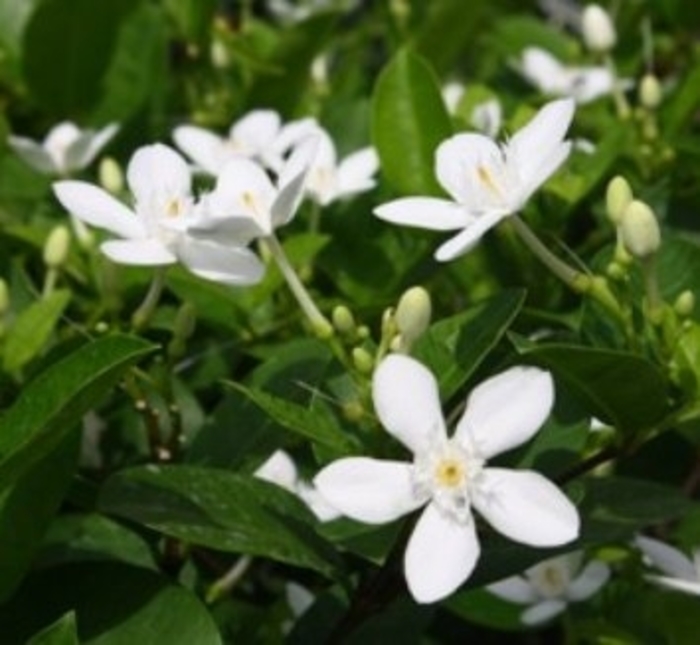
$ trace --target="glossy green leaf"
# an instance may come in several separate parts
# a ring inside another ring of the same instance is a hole
[[[309,406],[300,405],[272,395],[258,389],[248,388],[238,384],[231,383],[229,384],[240,391],[282,426],[316,443],[329,447],[342,453],[351,451],[355,445],[353,438],[346,433],[330,409],[322,402],[314,402]]]
[[[522,356],[529,361],[551,370],[557,379],[581,399],[593,415],[624,431],[638,431],[652,426],[660,420],[667,411],[667,382],[656,366],[646,359],[634,354],[618,351],[571,345],[555,344],[537,346],[525,341],[516,341],[516,347]]]
[[[70,292],[63,290],[59,290],[46,297],[36,301],[18,315],[13,324],[7,337],[3,355],[3,368],[9,372],[16,372],[41,352],[60,319],[70,299]]]
[[[72,480],[78,459],[79,436],[67,436],[47,454],[35,462],[0,493],[0,602],[5,601],[12,593],[30,566],[51,520],[58,509]]]
[[[66,357],[54,363],[27,385],[17,400],[0,418],[0,490],[32,464],[53,450],[68,434],[72,433],[81,417],[91,408],[113,387],[125,370],[146,354],[154,350],[154,346],[140,339],[127,336],[115,335],[92,341]]]
[[[457,315],[440,321],[431,326],[415,345],[413,356],[428,366],[438,379],[443,400],[449,399],[460,388],[502,337],[519,312],[524,300],[524,291],[510,290],[472,307]]]
[[[75,612],[70,611],[53,623],[34,636],[28,641],[28,645],[80,645],[78,637]]]
[[[383,176],[401,194],[442,195],[443,191],[436,182],[434,171],[434,153],[440,143],[452,134],[451,122],[443,102],[435,75],[426,61],[408,49],[403,49],[393,58],[382,72],[375,86],[372,109],[372,139],[380,157]]]
[[[302,502],[282,488],[256,478],[224,471],[187,466],[149,467],[132,468],[115,474],[105,484],[100,496],[101,510],[144,524],[155,530],[190,543],[225,551],[261,556],[303,567],[311,568],[330,576],[335,574],[338,563],[333,549],[312,530],[313,517]]]
[[[154,572],[120,563],[108,562],[92,562],[46,568],[29,578],[10,602],[0,607],[0,630],[6,643],[22,643],[40,628],[55,621],[69,610],[73,610],[76,616],[80,642],[85,645],[131,645],[151,643],[155,645],[221,645],[222,641],[217,628],[208,610],[192,593]]]
[[[197,46],[204,47],[208,45],[212,22],[217,8],[217,0],[165,0],[164,5],[178,26],[179,31],[186,40]]]
[[[118,31],[123,19],[135,7],[139,0],[100,0],[99,4],[91,0],[44,0],[33,14],[26,30],[24,41],[24,72],[30,90],[45,109],[51,109],[61,116],[84,110],[94,103],[101,91],[101,83],[110,61]]]

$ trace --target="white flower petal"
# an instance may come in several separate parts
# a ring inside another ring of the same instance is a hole
[[[533,471],[517,471],[495,468],[485,468],[473,489],[472,504],[485,519],[498,531],[515,541],[534,546],[558,546],[572,541],[578,537],[580,528],[580,519],[576,508],[562,491],[547,479]]]
[[[40,172],[46,174],[59,174],[61,170],[57,165],[51,155],[38,143],[28,138],[12,135],[8,136],[8,143],[15,152],[27,165]]]
[[[506,147],[507,164],[516,169],[526,193],[530,194],[553,174],[569,154],[570,146],[564,143],[564,137],[573,118],[575,107],[574,101],[568,97],[550,102],[541,108],[533,118],[511,138]]]
[[[191,175],[189,167],[183,158],[174,149],[162,144],[154,144],[139,148],[131,158],[127,168],[127,182],[137,201],[149,202],[156,197],[183,197],[189,195],[191,186]]]
[[[67,121],[58,124],[51,129],[44,140],[43,145],[45,149],[52,158],[55,164],[61,172],[67,172],[66,153],[70,146],[80,137],[81,131],[74,123]]]
[[[289,454],[282,450],[277,450],[260,466],[253,473],[255,477],[275,484],[291,492],[294,492],[298,479],[297,468]]]
[[[285,593],[287,601],[293,615],[297,618],[307,611],[313,604],[315,600],[314,595],[306,588],[294,582],[288,582],[285,586]]]
[[[142,238],[147,235],[145,227],[136,214],[104,190],[85,182],[68,180],[53,183],[53,190],[59,202],[73,215],[85,223],[101,228],[124,238]]]
[[[205,279],[230,285],[248,285],[258,283],[264,274],[265,267],[255,253],[248,249],[234,246],[226,246],[207,240],[202,240],[186,236],[182,240],[178,247],[178,257],[191,272]]]
[[[523,624],[534,626],[547,622],[564,611],[566,607],[566,603],[562,600],[556,599],[549,599],[536,604],[524,611],[521,615],[520,619]]]
[[[515,603],[522,604],[532,604],[538,600],[538,595],[531,584],[526,579],[521,576],[513,576],[511,577],[489,585],[486,588],[489,592],[504,600]]]
[[[308,506],[320,522],[328,522],[338,518],[342,515],[336,508],[332,506],[324,496],[316,489],[312,486],[302,481],[298,481],[296,492],[299,496]]]
[[[416,455],[426,451],[435,440],[445,436],[446,432],[440,404],[438,386],[433,374],[417,360],[404,355],[392,354],[383,360],[374,372],[372,390],[375,409],[380,421],[387,431],[395,437]]]
[[[448,231],[461,229],[473,222],[474,218],[467,213],[463,207],[449,200],[429,197],[407,197],[388,202],[374,209],[374,214],[381,219],[393,223],[401,224],[434,230]]]
[[[83,131],[80,135],[65,151],[65,163],[67,171],[80,170],[85,168],[92,162],[102,149],[116,134],[119,128],[118,124],[110,124],[98,131],[89,130]]]
[[[226,159],[233,155],[226,155],[224,139],[218,135],[201,127],[189,125],[176,127],[173,133],[173,139],[180,150],[181,150],[201,168],[212,175],[217,175]]]
[[[392,521],[420,507],[427,500],[417,498],[414,494],[410,464],[392,461],[385,461],[369,458],[356,457],[340,459],[330,464],[320,471],[314,479],[313,485],[330,504],[344,515],[369,524],[379,524]]]
[[[279,133],[281,122],[279,114],[272,110],[253,110],[234,123],[230,129],[229,135],[234,144],[240,145],[243,152],[257,155],[270,146]]]
[[[566,591],[566,596],[569,601],[583,601],[597,593],[609,580],[611,574],[610,569],[605,563],[597,560],[593,560],[587,564],[574,580],[571,582]]]
[[[457,426],[455,437],[462,443],[473,446],[483,458],[487,459],[518,446],[530,439],[542,425],[551,411],[554,401],[554,388],[552,378],[549,372],[533,367],[519,367],[514,367],[483,382],[474,389],[468,397],[465,411]]]
[[[156,239],[143,239],[113,240],[102,243],[99,249],[113,261],[121,264],[143,266],[157,266],[173,264],[177,261],[176,256],[164,245]]]
[[[487,214],[481,215],[473,219],[464,230],[451,238],[440,246],[435,253],[435,259],[441,262],[450,261],[457,258],[471,250],[480,240],[483,235],[489,230],[498,224],[507,214],[499,211]]]
[[[655,539],[640,535],[635,538],[634,543],[651,562],[651,564],[669,576],[675,578],[681,578],[692,581],[699,582],[698,575],[691,559],[679,550],[665,543]]]
[[[551,54],[546,50],[536,47],[528,47],[522,53],[520,69],[527,80],[546,94],[560,95],[564,92],[567,81],[563,65]]]
[[[372,147],[367,147],[348,155],[339,165],[337,169],[338,189],[338,196],[342,197],[369,190],[375,186],[376,182],[374,176],[378,169],[379,165],[379,159],[375,149]]]
[[[417,522],[406,549],[404,562],[406,578],[409,590],[416,601],[420,603],[436,602],[454,592],[471,575],[480,554],[480,548],[473,519],[465,523],[459,523],[442,514],[435,504],[430,503]]]
[[[281,170],[279,177],[279,191],[271,207],[271,217],[273,228],[286,224],[293,218],[303,198],[305,185],[317,151],[318,139],[312,136],[299,144]]]
[[[678,578],[653,575],[646,575],[645,578],[651,582],[657,585],[670,590],[679,591],[687,594],[700,596],[700,581],[692,581]]]

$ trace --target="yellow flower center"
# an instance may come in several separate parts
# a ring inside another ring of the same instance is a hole
[[[166,204],[165,208],[165,212],[166,216],[170,218],[174,218],[178,217],[181,213],[182,209],[181,205],[180,200],[176,199],[170,199]]]
[[[464,482],[466,475],[466,469],[464,464],[459,460],[452,458],[446,458],[441,460],[436,464],[435,471],[435,477],[436,483],[440,486],[448,488],[453,488],[461,486]]]
[[[494,180],[492,175],[488,169],[482,165],[478,165],[476,170],[479,181],[493,194],[499,198],[502,194],[498,186]]]

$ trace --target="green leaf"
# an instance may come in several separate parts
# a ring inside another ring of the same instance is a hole
[[[36,356],[44,347],[62,315],[70,299],[70,292],[66,290],[59,290],[33,303],[16,318],[7,336],[3,357],[3,368],[9,372],[15,372],[19,370]]]
[[[440,195],[444,194],[434,178],[434,154],[438,145],[452,134],[451,122],[443,102],[435,74],[423,59],[406,48],[397,53],[382,72],[374,90],[372,110],[372,138],[379,154],[383,174],[399,193],[408,194]]]
[[[520,290],[510,290],[470,308],[455,316],[442,320],[431,326],[415,345],[413,355],[431,369],[438,379],[442,399],[447,400],[454,395],[503,336],[517,315],[524,301],[525,293]]]
[[[637,355],[625,352],[571,345],[553,344],[538,346],[513,336],[516,347],[520,354],[529,361],[551,370],[555,376],[585,403],[591,414],[623,431],[637,431],[651,427],[663,418],[667,410],[667,382],[656,366],[648,360]]]
[[[700,102],[700,66],[696,63],[692,70],[684,74],[676,92],[665,103],[661,116],[664,132],[670,136],[677,136],[682,133],[694,114]]]
[[[69,434],[74,431],[76,425],[83,415],[95,405],[114,385],[126,369],[146,354],[154,350],[154,346],[140,339],[128,336],[114,335],[90,342],[63,359],[53,364],[26,386],[17,400],[0,418],[0,490],[34,463],[50,452]]]
[[[346,433],[332,412],[321,402],[313,400],[310,406],[300,405],[272,395],[257,389],[250,388],[234,383],[228,384],[241,392],[281,425],[316,443],[326,446],[341,453],[352,452],[357,443]]]
[[[80,645],[77,632],[76,617],[74,611],[70,611],[53,623],[34,636],[28,641],[28,645]]]
[[[333,548],[312,530],[313,517],[303,503],[293,495],[280,487],[251,477],[224,471],[187,466],[149,467],[132,468],[115,474],[107,481],[101,492],[99,505],[102,510],[141,523],[155,530],[192,544],[198,544],[223,551],[256,555],[316,570],[329,576],[335,575],[338,562]]]
[[[108,67],[119,28],[125,16],[135,7],[139,0],[100,0],[99,4],[92,0],[44,0],[33,14],[26,30],[24,42],[24,73],[30,90],[43,109],[52,110],[55,114],[72,116],[92,105],[100,94],[102,80]]]
[[[217,628],[208,610],[190,591],[176,585],[154,572],[121,563],[107,562],[94,562],[52,567],[38,572],[29,578],[12,600],[0,608],[0,631],[3,635],[3,642],[22,643],[41,627],[55,621],[71,609],[76,613],[80,642],[86,645],[133,645],[166,643],[170,645],[221,645],[222,641]]]
[[[165,7],[174,19],[184,39],[204,48],[208,46],[211,30],[211,26],[218,4],[217,0],[164,0]]]
[[[5,601],[12,593],[30,566],[50,522],[58,509],[71,482],[77,461],[79,444],[79,436],[67,436],[49,453],[31,465],[0,494],[0,602]]]

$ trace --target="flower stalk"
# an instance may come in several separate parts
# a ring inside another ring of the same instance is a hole
[[[131,319],[132,331],[136,332],[141,331],[147,327],[155,311],[163,291],[165,284],[165,269],[161,267],[155,269],[149,289],[140,305],[134,312]]]

